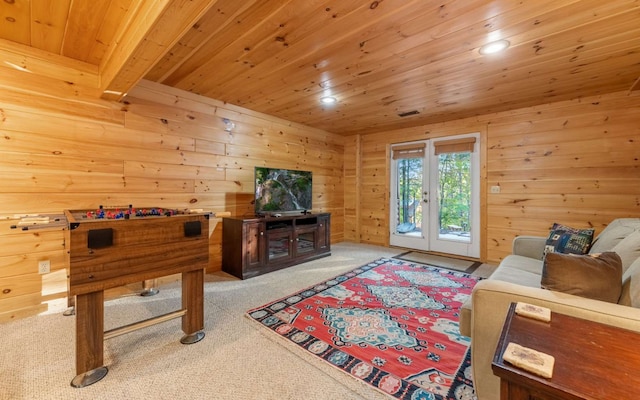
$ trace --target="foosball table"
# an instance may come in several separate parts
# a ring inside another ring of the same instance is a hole
[[[103,364],[103,349],[104,340],[181,316],[184,335],[180,341],[185,344],[196,343],[204,337],[204,273],[209,261],[209,213],[198,210],[182,210],[155,208],[136,209],[131,206],[123,208],[101,208],[94,210],[66,210],[69,276],[69,296],[75,296],[76,330],[76,376],[70,384],[75,387],[83,387],[101,380],[109,372]],[[182,309],[170,313],[104,332],[104,290],[120,286],[178,273],[182,273]]]

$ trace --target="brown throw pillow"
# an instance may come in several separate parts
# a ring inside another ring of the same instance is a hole
[[[544,261],[541,286],[546,289],[604,301],[617,303],[622,291],[622,264],[620,256],[612,251],[598,254],[583,255],[548,253]]]

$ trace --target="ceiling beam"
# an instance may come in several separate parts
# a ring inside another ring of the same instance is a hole
[[[100,87],[103,99],[120,101],[130,89],[136,85],[147,73],[209,9],[218,0],[157,0],[153,1],[135,0],[113,41],[109,46],[110,50],[100,65]]]

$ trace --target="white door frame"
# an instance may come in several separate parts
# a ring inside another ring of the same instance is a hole
[[[423,191],[428,191],[427,202],[422,201],[423,213],[422,224],[420,234],[410,235],[397,233],[395,222],[398,214],[397,193],[397,174],[396,161],[391,156],[390,163],[390,195],[389,199],[390,211],[389,217],[390,245],[425,251],[431,251],[458,255],[479,258],[480,254],[480,154],[479,149],[480,133],[465,134],[428,139],[428,140],[408,142],[402,144],[426,143],[426,152],[423,167]],[[466,138],[475,136],[476,140],[471,157],[472,188],[470,241],[468,243],[439,237],[437,180],[438,176],[438,159],[435,155],[435,142]]]

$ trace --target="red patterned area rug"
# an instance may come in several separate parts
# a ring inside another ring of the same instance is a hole
[[[459,334],[459,308],[468,297],[479,278],[460,272],[393,259],[383,258],[304,290],[247,312],[248,317],[305,350],[347,373],[398,399],[426,400],[455,399],[475,399],[470,367],[469,339]]]

